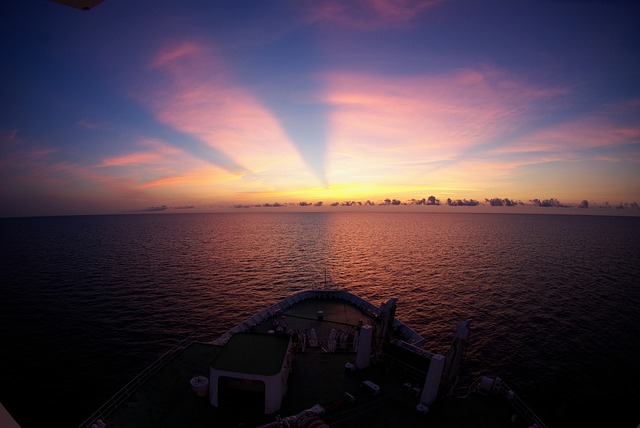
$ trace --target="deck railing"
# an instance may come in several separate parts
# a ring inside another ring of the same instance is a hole
[[[224,334],[215,340],[214,344],[219,345],[223,345],[230,339],[233,334],[249,330],[253,326],[261,323],[269,318],[280,314],[298,302],[309,299],[335,299],[347,302],[367,314],[373,318],[380,318],[380,309],[370,303],[359,297],[346,291],[333,289],[318,289],[299,292],[262,310],[262,311],[247,319]],[[421,346],[424,342],[424,338],[405,324],[397,320],[394,320],[394,328],[400,332],[406,342],[415,345]]]
[[[272,305],[242,322],[212,342],[215,345],[224,345],[233,334],[249,330],[255,325],[263,322],[267,319],[281,313],[296,303],[310,298],[327,299],[338,299],[348,302],[374,318],[380,317],[380,309],[361,298],[343,290],[329,289],[315,289],[317,290],[302,291]],[[79,428],[88,428],[98,419],[104,419],[135,392],[140,386],[190,343],[196,340],[193,333],[173,347],[152,364],[146,368],[110,398],[104,404],[79,426]],[[402,334],[407,342],[413,345],[421,345],[425,339],[405,324],[395,320],[394,325]]]
[[[190,344],[197,340],[198,336],[196,333],[192,333],[170,349],[159,358],[147,367],[111,397],[97,410],[78,426],[81,428],[89,428],[99,419],[103,420],[111,414],[119,405],[130,397],[133,393],[139,389],[141,385],[168,363],[177,354],[184,349]]]
[[[547,428],[546,424],[539,418],[515,392],[502,381],[498,386],[498,393],[499,393],[508,400],[516,411],[518,415],[525,419],[531,426],[536,426],[540,428]]]
[[[539,428],[547,428],[547,426],[533,411],[501,378],[497,377],[494,378],[490,390],[481,391],[481,386],[483,377],[479,377],[467,388],[461,391],[459,388],[457,398],[465,398],[474,392],[499,394],[509,402],[517,415],[524,419],[530,426],[535,426]]]

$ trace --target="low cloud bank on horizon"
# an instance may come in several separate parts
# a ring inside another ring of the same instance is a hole
[[[590,208],[594,210],[599,209],[608,209],[637,211],[640,216],[640,205],[636,202],[621,202],[613,204],[608,202],[596,203],[584,200],[577,204],[565,204],[554,198],[546,199],[535,199],[524,202],[519,200],[494,198],[481,201],[473,199],[454,199],[448,198],[444,202],[432,196],[428,198],[404,200],[394,199],[387,199],[375,202],[370,200],[362,201],[356,201],[352,200],[326,203],[322,201],[303,201],[292,203],[269,202],[254,204],[242,204],[198,206],[181,206],[171,207],[164,205],[128,211],[129,213],[144,212],[159,212],[192,210],[196,211],[203,210],[229,209],[272,208],[296,209],[296,211],[317,211],[324,208],[347,207],[420,207],[487,207],[496,208],[507,207],[502,211],[498,209],[493,212],[509,212],[509,207],[528,208],[576,208],[586,211]]]

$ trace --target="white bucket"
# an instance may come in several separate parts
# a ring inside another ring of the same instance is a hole
[[[190,379],[190,383],[193,390],[198,396],[203,397],[208,394],[209,386],[209,381],[207,377],[203,376],[196,376]]]

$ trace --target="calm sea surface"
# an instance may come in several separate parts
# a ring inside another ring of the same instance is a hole
[[[376,304],[391,297],[399,298],[397,316],[427,338],[426,349],[446,353],[456,324],[467,317],[473,320],[473,330],[465,370],[469,377],[497,373],[551,426],[614,426],[636,428],[640,419],[640,218],[586,216],[402,213],[238,213],[232,214],[139,215],[0,219],[0,340],[0,400],[23,427],[50,426],[76,426],[149,363],[194,330],[209,333],[212,337],[287,295],[321,283],[325,269],[339,286]]]

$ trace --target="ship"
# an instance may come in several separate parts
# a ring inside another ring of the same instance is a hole
[[[424,350],[425,338],[395,317],[398,300],[393,298],[377,306],[349,292],[327,286],[293,294],[255,314],[216,338],[188,337],[162,356],[132,380],[80,424],[79,428],[162,427],[301,427],[313,428],[336,427],[522,427],[546,428],[545,424],[501,378],[496,376],[479,376],[467,385],[460,385],[461,372],[471,333],[471,320],[462,320],[453,330],[451,347],[445,355]]]

